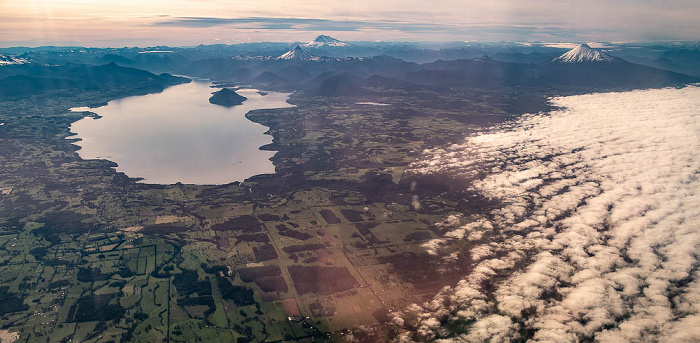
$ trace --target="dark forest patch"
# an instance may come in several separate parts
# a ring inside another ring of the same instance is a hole
[[[170,224],[158,224],[146,225],[139,231],[146,235],[164,235],[175,234],[187,231],[190,229],[190,225],[181,225],[169,223]]]
[[[198,273],[193,270],[184,270],[179,274],[175,274],[172,283],[176,288],[179,294],[183,296],[189,296],[192,294],[196,293],[201,296],[202,295],[211,295],[211,285],[208,280],[202,281],[198,281]]]
[[[205,273],[215,275],[220,273],[227,274],[228,272],[228,268],[227,266],[219,265],[214,265],[210,267],[206,264],[201,262],[200,266]]]
[[[81,282],[89,282],[104,281],[108,280],[113,276],[117,274],[123,277],[127,278],[133,276],[133,272],[129,269],[123,266],[119,271],[112,273],[102,273],[100,269],[90,268],[79,268],[77,275],[77,280]]]
[[[80,297],[71,307],[69,310],[69,318],[74,322],[83,322],[96,321],[103,322],[115,320],[116,321],[120,320],[125,315],[125,311],[119,304],[110,304],[111,300],[116,297],[116,294],[103,294],[99,295],[93,295]]]
[[[214,300],[212,296],[211,282],[208,279],[203,281],[198,281],[198,273],[194,270],[188,270],[184,269],[181,274],[175,274],[172,283],[176,288],[178,293],[181,297],[177,301],[177,305],[182,307],[193,306],[208,306],[209,308],[205,313],[206,316],[214,311],[215,307]]]
[[[291,229],[287,229],[285,230],[281,230],[279,231],[279,235],[280,235],[300,240],[307,240],[313,237],[313,236],[305,232],[304,232],[297,230]]]
[[[341,213],[348,221],[353,222],[359,222],[364,220],[362,216],[362,212],[357,211],[350,209],[341,209],[340,211]]]
[[[278,258],[278,255],[273,246],[269,244],[266,244],[259,247],[253,247],[253,251],[257,262],[261,262]]]
[[[257,215],[258,219],[259,219],[263,221],[279,221],[282,219],[278,216],[273,214],[259,214]]]
[[[266,277],[255,279],[254,283],[264,292],[288,292],[288,286],[282,276],[278,275],[279,276],[274,276]]]
[[[350,273],[347,267],[311,267],[294,265],[288,267],[289,272],[299,294],[314,293],[323,295],[327,295],[352,289],[358,285],[357,281]]]
[[[228,220],[223,223],[217,224],[212,225],[212,229],[216,231],[227,231],[229,230],[246,232],[251,233],[255,233],[261,231],[262,227],[260,223],[256,217],[251,215],[245,215],[243,216],[235,217]]]
[[[44,228],[49,228],[55,230],[60,233],[80,233],[88,231],[91,227],[91,225],[83,222],[83,220],[90,217],[90,216],[69,211],[62,211],[58,212],[54,212],[46,215],[41,221],[45,223]],[[33,231],[40,230],[38,228]]]
[[[320,213],[324,220],[329,224],[340,224],[341,222],[340,220],[335,214],[332,210],[326,209],[324,209],[320,211]]]
[[[60,280],[52,282],[48,285],[48,289],[50,290],[53,290],[62,287],[69,286],[71,282],[68,280]]]
[[[43,260],[46,256],[48,253],[48,249],[44,247],[35,247],[37,248],[33,248],[30,250],[30,254],[33,255],[36,260]]]
[[[359,223],[355,224],[355,226],[359,233],[364,236],[373,234],[372,233],[371,229],[378,226],[380,224],[374,223]]]
[[[60,236],[62,234],[78,234],[88,232],[93,225],[85,223],[82,221],[90,216],[68,211],[61,211],[48,214],[42,219],[40,221],[44,223],[44,226],[32,230],[33,235],[43,238],[52,245],[58,244],[62,242]]]
[[[266,243],[270,242],[268,235],[264,233],[254,233],[250,234],[243,234],[235,236],[237,240],[236,245],[240,243],[241,242],[255,242]]]
[[[414,284],[416,288],[423,290],[429,290],[442,288],[446,284],[452,284],[458,282],[471,269],[468,257],[463,256],[459,259],[460,263],[452,263],[443,261],[438,257],[426,254],[418,254],[410,252],[407,252],[389,256],[383,256],[378,258],[379,263],[390,264],[390,273],[396,274],[404,281]]]
[[[22,298],[18,297],[13,293],[9,293],[9,286],[0,287],[0,304],[3,304],[0,307],[0,315],[27,310],[30,307],[24,303]]]
[[[255,304],[254,295],[253,291],[246,287],[233,285],[228,279],[221,277],[217,277],[217,282],[223,298],[226,299],[231,300],[238,306],[245,306]]]
[[[237,270],[243,282],[253,282],[265,292],[272,292],[276,291],[281,292],[288,292],[288,286],[284,280],[280,269],[278,265],[271,265],[267,266],[246,268]]]
[[[293,253],[305,251],[312,251],[320,249],[323,249],[327,247],[327,245],[322,243],[312,243],[308,244],[294,245],[288,246],[283,248],[283,251],[287,253]]]

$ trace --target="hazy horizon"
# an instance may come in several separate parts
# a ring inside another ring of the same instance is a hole
[[[486,45],[511,44],[518,44],[524,47],[536,47],[549,48],[570,49],[582,44],[587,44],[594,49],[598,49],[620,45],[650,45],[657,44],[676,45],[681,46],[689,44],[696,44],[700,43],[700,39],[696,40],[665,40],[643,41],[598,41],[576,40],[548,41],[526,41],[522,40],[518,41],[511,40],[493,41],[455,41],[451,40],[441,41],[419,40],[378,40],[374,41],[362,40],[342,40],[343,42],[352,43],[402,44],[429,45],[439,48],[449,47],[450,48],[467,47],[473,44]],[[263,40],[259,41],[228,43],[204,43],[188,45],[150,45],[146,44],[136,45],[81,45],[77,42],[70,42],[51,44],[6,44],[0,40],[0,49],[21,48],[35,49],[46,48],[69,48],[104,49],[132,49],[130,48],[142,49],[163,47],[174,48],[195,48],[199,46],[204,46],[221,44],[226,45],[261,44],[289,44],[291,48],[298,43],[312,42],[318,35],[307,39],[284,41]],[[323,35],[334,37],[328,34],[319,33]]]
[[[221,43],[225,44],[268,41],[283,42],[310,40],[318,34],[327,34],[344,41],[551,41],[555,42],[614,41],[652,42],[657,41],[692,41],[698,39],[700,9],[691,1],[680,1],[672,4],[661,1],[634,2],[625,0],[611,5],[603,1],[575,2],[501,0],[489,3],[456,1],[444,1],[439,3],[383,1],[361,2],[350,4],[331,3],[313,0],[288,3],[275,0],[237,2],[233,4],[217,0],[203,1],[184,0],[143,2],[128,0],[117,3],[101,1],[9,1],[0,2],[0,33],[3,46],[17,46],[72,45],[102,47],[129,46],[186,46]]]

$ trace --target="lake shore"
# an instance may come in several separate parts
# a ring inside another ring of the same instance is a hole
[[[258,174],[274,173],[274,166],[270,160],[274,153],[259,148],[272,143],[272,137],[265,134],[270,128],[248,120],[244,114],[254,110],[291,107],[286,101],[289,94],[273,92],[262,95],[255,89],[238,89],[248,99],[240,105],[228,108],[210,104],[208,100],[212,93],[211,82],[196,82],[170,87],[161,93],[126,98],[109,102],[107,105],[89,110],[98,116],[87,117],[71,125],[72,139],[80,139],[74,143],[81,147],[79,154],[86,159],[107,159],[118,164],[117,170],[125,173],[131,177],[142,178],[142,182],[160,184],[182,183],[195,184],[222,184],[239,181]],[[76,112],[89,109],[77,108]]]

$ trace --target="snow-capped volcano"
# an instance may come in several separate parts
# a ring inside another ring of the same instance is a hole
[[[278,60],[285,60],[302,61],[306,61],[317,60],[319,58],[303,50],[297,45],[295,48],[283,54],[276,58]]]
[[[474,58],[473,57],[473,61],[487,63],[492,63],[494,60],[490,58],[490,57],[486,55],[481,55],[483,56],[478,56]]]
[[[31,62],[30,60],[16,56],[10,55],[0,55],[0,66],[8,65],[12,65],[27,64]]]
[[[552,62],[563,63],[572,63],[595,62],[611,62],[615,61],[615,58],[599,51],[593,49],[586,44],[582,44],[577,47],[571,50],[552,60]]]
[[[326,35],[318,35],[313,41],[303,44],[304,46],[309,47],[324,47],[322,46],[331,47],[341,47],[348,46],[349,44],[336,39]]]

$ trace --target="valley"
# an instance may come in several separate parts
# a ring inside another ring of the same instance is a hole
[[[427,180],[411,191],[411,180],[403,177],[403,170],[425,146],[435,146],[464,136],[484,124],[508,118],[503,114],[467,114],[433,108],[427,118],[417,105],[404,102],[405,97],[382,97],[392,108],[363,107],[345,99],[330,103],[325,99],[293,97],[294,108],[253,111],[247,117],[269,127],[274,142],[264,148],[277,151],[273,159],[278,173],[220,186],[142,184],[115,170],[112,161],[81,159],[69,138],[69,126],[86,114],[81,112],[46,115],[2,115],[2,146],[3,280],[8,296],[33,300],[2,315],[3,325],[15,328],[31,341],[74,339],[163,339],[182,342],[195,336],[214,341],[276,341],[314,337],[334,340],[347,329],[363,325],[376,326],[387,320],[388,311],[405,306],[435,292],[446,280],[432,273],[428,266],[441,264],[427,256],[420,245],[441,232],[432,223],[459,205],[458,199],[436,193]],[[108,317],[78,316],[91,303],[115,309]],[[177,282],[183,274],[195,276],[202,288],[187,290]],[[228,287],[234,287],[237,296],[224,296]],[[346,135],[339,135],[340,127],[349,128]],[[419,197],[420,209],[411,204]],[[336,285],[328,282],[341,276]]]

